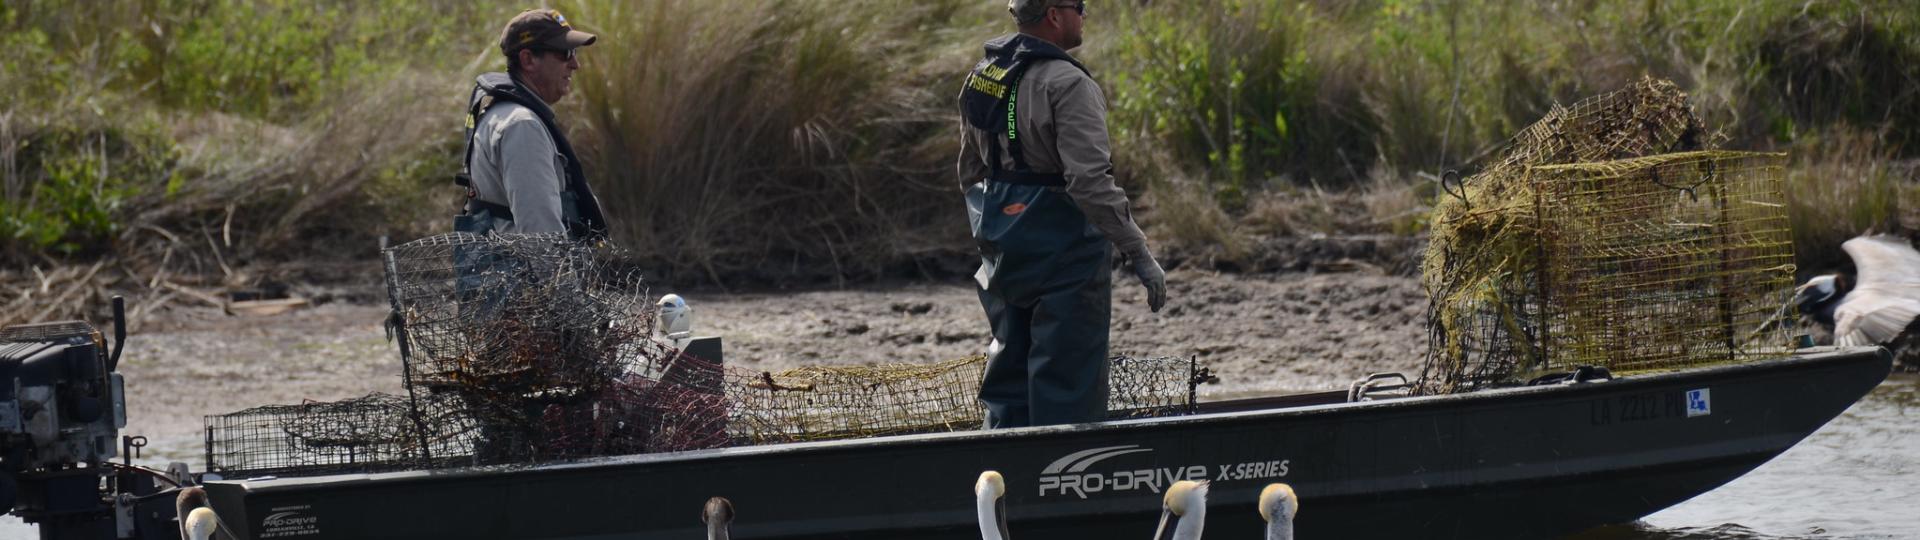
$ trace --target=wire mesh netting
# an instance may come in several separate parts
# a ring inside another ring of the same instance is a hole
[[[455,415],[430,415],[417,418],[407,396],[375,394],[343,401],[261,406],[229,414],[206,417],[206,458],[209,471],[227,472],[242,471],[257,475],[298,473],[361,472],[414,468],[433,461],[429,456],[460,456],[471,455],[470,422]],[[427,412],[445,408],[422,407]]]
[[[477,464],[526,463],[586,457],[702,449],[731,446],[975,429],[983,424],[978,395],[984,356],[927,364],[803,367],[777,372],[748,370],[694,357],[653,334],[655,321],[643,282],[607,252],[569,243],[557,236],[479,236],[452,233],[386,249],[388,287],[394,314],[388,324],[401,349],[408,397],[377,395],[341,402],[262,407],[207,418],[208,469],[233,474],[309,474]],[[1201,371],[1191,359],[1112,357],[1109,402],[1115,417],[1175,415],[1190,410]]]
[[[1783,321],[1795,270],[1781,175],[1785,155],[1706,151],[1597,163],[1532,168],[1530,177],[1543,193],[1544,259],[1548,272],[1541,291],[1554,305],[1545,336],[1552,366],[1593,365],[1627,371],[1690,366],[1786,352],[1788,338]]]
[[[398,335],[408,367],[407,384],[429,389],[487,393],[588,393],[609,382],[642,352],[629,347],[653,332],[648,297],[639,273],[610,264],[615,257],[569,241],[562,235],[476,235],[457,233],[423,239],[386,250],[387,284],[391,305],[400,323]]]
[[[1725,360],[1756,350],[1746,341],[1724,339],[1729,326],[1765,326],[1750,313],[1780,307],[1778,302],[1757,299],[1780,293],[1792,272],[1777,157],[1734,153],[1673,154],[1698,150],[1704,129],[1672,82],[1644,79],[1621,90],[1553,109],[1541,120],[1521,131],[1492,165],[1448,189],[1435,208],[1429,247],[1423,262],[1423,283],[1431,300],[1428,356],[1419,387],[1424,393],[1450,393],[1512,383],[1582,364],[1627,370]],[[1677,321],[1669,313],[1700,314],[1702,306],[1716,307],[1717,331],[1687,319],[1687,329],[1658,327]]]
[[[727,369],[727,396],[734,408],[729,431],[735,438],[754,444],[977,429],[985,422],[978,395],[986,358],[978,356],[933,364],[904,364],[865,366],[802,367],[775,373]],[[1123,355],[1110,358],[1108,409],[1113,417],[1140,417],[1178,414],[1193,402],[1194,362],[1177,358],[1135,358]]]

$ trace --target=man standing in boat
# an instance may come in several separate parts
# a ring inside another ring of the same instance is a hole
[[[558,254],[567,247],[604,241],[608,231],[606,220],[584,176],[582,166],[550,107],[571,93],[572,76],[580,67],[579,50],[596,42],[596,35],[575,30],[560,12],[538,8],[519,13],[501,30],[500,47],[506,59],[507,71],[481,74],[470,95],[463,166],[454,181],[466,190],[467,202],[453,229],[479,235],[550,235],[562,250],[542,250],[535,253]],[[540,262],[520,258],[527,253],[481,244],[457,246],[453,254],[458,278],[456,292],[462,313],[480,335],[504,331],[496,322],[520,320],[528,315],[516,311],[518,292],[548,290],[529,286],[552,275],[525,271]],[[460,396],[473,410],[484,411],[474,454],[485,463],[513,460],[538,438],[543,402],[501,397],[516,393],[462,390]],[[539,337],[563,336],[579,328],[543,326],[534,330]],[[512,354],[498,353],[486,361],[502,362]],[[565,358],[563,362],[596,362],[595,358]],[[552,309],[550,300],[540,299],[540,309]]]
[[[507,61],[507,72],[480,74],[470,97],[465,158],[455,183],[467,189],[468,202],[454,230],[482,234],[490,232],[531,234],[563,232],[577,242],[604,238],[608,227],[598,202],[585,180],[583,170],[551,107],[570,93],[572,74],[580,68],[579,49],[594,43],[597,36],[573,29],[565,17],[554,9],[527,10],[512,19],[502,31],[500,46]]]
[[[1114,181],[1103,93],[1083,66],[1065,51],[1081,45],[1085,0],[1008,0],[1008,7],[1020,31],[985,43],[985,58],[968,75],[959,99],[963,117],[963,145],[956,169],[966,197],[972,232],[983,258],[975,279],[994,337],[981,390],[989,428],[1088,422],[1103,419],[1106,411],[1112,252],[1119,251],[1146,289],[1150,308],[1157,312],[1165,303],[1165,274],[1149,251],[1144,234],[1132,219],[1127,195]]]

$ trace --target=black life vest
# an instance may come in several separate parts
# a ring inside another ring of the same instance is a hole
[[[1018,85],[1027,70],[1037,63],[1052,60],[1063,60],[1086,72],[1086,68],[1065,51],[1047,41],[1023,34],[1010,34],[985,43],[985,55],[966,79],[961,99],[963,112],[968,125],[986,132],[992,180],[1006,183],[1049,186],[1066,186],[1065,177],[1058,173],[1035,173],[1025,160],[1016,120]],[[1005,170],[1002,165],[999,133],[1007,134],[1006,151],[1014,164],[1014,170]]]
[[[460,173],[455,175],[454,183],[466,190],[468,197],[463,214],[471,215],[484,210],[493,217],[513,220],[511,209],[505,205],[479,200],[471,182],[471,159],[478,120],[492,105],[501,101],[516,103],[533,111],[546,129],[566,163],[561,197],[563,221],[570,239],[588,241],[606,238],[608,229],[604,214],[588,184],[578,158],[564,134],[555,123],[553,111],[544,101],[506,73],[495,72],[478,75],[471,95],[465,127],[466,140]]]

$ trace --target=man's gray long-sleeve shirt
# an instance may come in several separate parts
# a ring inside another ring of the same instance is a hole
[[[470,167],[472,186],[481,201],[507,206],[513,213],[513,221],[495,219],[495,230],[502,233],[566,233],[566,228],[562,218],[561,194],[564,188],[565,158],[558,152],[555,142],[534,111],[516,103],[501,101],[491,106],[476,123]]]
[[[1060,172],[1067,180],[1066,193],[1092,224],[1112,242],[1119,253],[1130,256],[1145,247],[1146,237],[1131,217],[1128,197],[1113,179],[1109,136],[1106,123],[1106,106],[1101,88],[1084,72],[1066,61],[1047,61],[1028,68],[1017,89],[1017,120],[1026,162],[1035,173]],[[1005,133],[988,134],[968,126],[962,119],[963,144],[956,169],[962,191],[991,174],[985,137],[994,136],[997,144],[1005,145]],[[1002,152],[1003,170],[1013,170],[1012,160]]]

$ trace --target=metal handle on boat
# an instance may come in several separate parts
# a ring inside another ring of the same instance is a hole
[[[1386,391],[1406,389],[1410,386],[1408,378],[1403,374],[1395,372],[1372,374],[1351,384],[1347,396],[1347,402],[1355,402],[1371,400],[1370,394],[1377,391]],[[1394,384],[1387,384],[1388,381],[1398,381]]]

